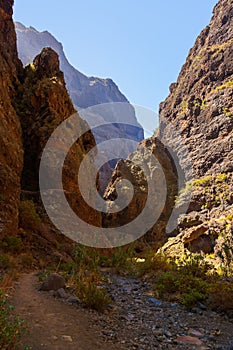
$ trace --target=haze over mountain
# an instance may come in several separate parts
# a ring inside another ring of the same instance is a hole
[[[88,77],[77,70],[69,63],[64,53],[62,44],[55,39],[48,31],[39,32],[35,28],[31,27],[27,28],[22,24],[16,21],[15,25],[17,37],[17,43],[19,56],[24,65],[31,63],[36,55],[38,55],[44,47],[50,47],[58,53],[60,62],[61,70],[64,72],[67,89],[74,104],[78,108],[85,108],[99,104],[114,102],[120,102],[127,103],[128,101],[126,97],[122,94],[115,83],[110,79],[104,79],[96,77]],[[134,112],[132,110],[132,115],[129,116],[129,120],[131,120],[138,125],[138,129],[134,129],[133,132],[127,131],[135,141],[140,141],[145,137],[141,126],[136,121]]]

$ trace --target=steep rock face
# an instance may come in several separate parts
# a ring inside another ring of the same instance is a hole
[[[188,148],[192,162],[194,177],[198,177],[208,174],[233,171],[233,117],[233,105],[232,103],[233,97],[233,6],[232,1],[222,0],[215,6],[214,14],[209,26],[204,29],[198,37],[194,46],[191,50],[178,78],[177,82],[170,86],[171,93],[165,101],[160,106],[160,133],[166,135],[169,139],[169,128],[175,128],[182,137],[184,146]],[[182,145],[173,143],[177,150]],[[185,158],[181,161],[185,164]]]
[[[169,152],[159,139],[154,137],[140,143],[136,152],[130,155],[126,160],[122,160],[118,162],[112,176],[112,178],[105,192],[104,197],[108,202],[111,209],[111,201],[115,201],[117,197],[125,196],[130,189],[118,186],[120,180],[127,179],[133,185],[134,191],[134,195],[132,201],[124,210],[114,214],[108,214],[103,216],[103,226],[108,227],[121,226],[129,223],[140,215],[144,208],[148,198],[148,179],[153,182],[151,197],[153,198],[153,207],[149,203],[148,213],[138,226],[137,229],[140,230],[149,223],[150,228],[142,241],[150,242],[155,248],[159,248],[166,240],[166,236],[165,231],[174,206],[175,197],[178,193],[178,179],[175,164]],[[165,204],[161,207],[160,203],[163,197],[165,192]],[[154,161],[154,157],[158,160],[159,165]],[[153,219],[159,214],[159,220]],[[133,238],[136,232],[131,232]],[[136,164],[142,164],[138,167]]]
[[[39,188],[39,166],[43,150],[49,138],[55,129],[65,120],[75,113],[75,110],[67,92],[63,74],[60,70],[59,63],[59,58],[56,52],[49,48],[45,48],[39,55],[35,57],[33,64],[26,66],[24,81],[17,97],[17,111],[20,116],[23,131],[24,153],[24,164],[22,178],[22,190],[27,191],[38,192]],[[78,185],[77,176],[80,164],[87,151],[96,146],[94,138],[90,130],[80,138],[71,148],[65,160],[63,171],[63,186],[72,207],[77,211],[82,213],[82,217],[89,222],[95,222],[98,226],[98,216],[94,213],[92,218],[91,211],[84,204]],[[81,130],[86,126],[86,122],[77,115],[75,127]],[[52,174],[47,174],[47,181],[51,189],[56,187]],[[64,149],[64,139],[56,140],[56,149]],[[86,176],[86,186],[88,186],[88,170]]]
[[[181,135],[184,144],[179,144],[173,141],[174,148],[182,154],[182,147],[188,147],[193,169],[193,176],[196,180],[189,182],[178,201],[178,206],[182,207],[186,199],[186,195],[190,190],[192,194],[188,214],[180,218],[178,228],[179,237],[170,240],[164,248],[167,252],[176,254],[184,249],[188,249],[194,252],[219,253],[227,240],[230,245],[233,216],[233,181],[232,177],[233,165],[233,24],[233,2],[226,0],[220,0],[214,9],[213,17],[209,25],[200,34],[183,67],[176,83],[170,86],[171,93],[165,101],[160,106],[160,134],[165,135],[169,140],[169,130],[173,128]],[[190,170],[186,165],[186,159],[182,158],[181,162],[186,169],[187,174],[190,175]]]
[[[160,244],[168,238],[164,229],[171,213],[171,207],[176,202],[177,213],[182,213],[182,210],[186,210],[190,199],[189,194],[192,188],[192,194],[187,216],[180,217],[177,229],[170,234],[176,238],[170,238],[164,249],[170,253],[174,251],[178,256],[186,249],[196,252],[202,251],[208,253],[221,250],[221,246],[224,242],[219,242],[219,238],[224,230],[227,240],[232,229],[233,200],[232,195],[233,145],[233,19],[233,2],[226,0],[220,0],[214,10],[213,18],[210,23],[201,33],[189,54],[176,83],[171,84],[169,97],[160,106],[160,125],[158,138],[163,141],[168,155],[171,148],[178,156],[179,164],[184,171],[185,179],[191,181],[182,192],[179,198],[175,200],[175,194],[178,182],[171,160],[165,171],[170,202],[166,203],[161,227],[161,217],[150,232],[154,237],[149,236],[150,241],[156,241],[157,236]],[[111,194],[115,191],[117,183],[121,177],[122,167],[122,163],[118,163],[115,174],[104,196],[111,201]],[[146,194],[144,193],[134,202],[133,211],[136,216],[144,204]],[[137,180],[133,172],[132,165],[127,165],[127,170],[131,175],[133,184],[140,183],[141,179]],[[152,145],[152,150],[157,143],[157,139],[154,135],[147,143]],[[165,159],[164,151],[160,147],[156,156]],[[161,185],[158,178],[155,187]],[[140,156],[140,146],[136,154]]]
[[[12,19],[12,12],[13,0],[6,1],[2,0],[0,2],[0,92],[0,151],[1,149],[0,158],[0,238],[7,235],[16,233],[18,224],[18,208],[20,192],[20,179],[23,161],[23,151],[21,137],[21,128],[20,123],[13,106],[16,90],[19,83],[18,77],[22,71],[22,66],[18,58],[16,46],[16,37],[14,29],[14,25]]]

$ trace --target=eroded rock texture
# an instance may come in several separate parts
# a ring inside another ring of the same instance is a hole
[[[220,0],[216,6],[210,23],[200,34],[183,67],[176,83],[170,86],[171,93],[165,101],[160,105],[160,134],[165,134],[169,141],[169,129],[173,128],[179,132],[183,140],[182,144],[173,142],[177,151],[182,153],[182,146],[187,148],[191,159],[194,181],[187,185],[177,204],[181,207],[185,203],[188,187],[192,193],[191,202],[189,206],[188,214],[180,218],[177,232],[179,233],[178,237],[171,239],[164,248],[171,253],[177,254],[186,248],[194,252],[217,253],[221,250],[225,239],[230,247],[232,245],[233,197],[233,181],[232,177],[233,165],[233,24],[233,2],[226,0]],[[186,163],[186,159],[182,158],[181,163],[190,177],[191,173]]]
[[[192,188],[189,183],[179,200],[175,198],[179,180],[185,174],[184,180],[200,179],[200,182],[193,182],[193,191],[187,217],[179,219],[178,229],[172,231],[169,235],[176,236],[167,243],[179,252],[188,247],[192,251],[213,252],[218,245],[217,240],[221,231],[216,223],[222,222],[223,227],[227,226],[227,232],[232,230],[232,181],[233,159],[233,28],[233,2],[226,0],[220,0],[216,6],[210,24],[201,32],[189,54],[176,83],[171,84],[169,97],[160,106],[160,125],[158,137],[154,136],[142,144],[152,151],[161,162],[166,175],[168,194],[167,200],[161,217],[149,232],[148,239],[158,246],[168,238],[165,228],[175,202],[177,215],[187,209],[189,201],[187,187]],[[138,189],[143,178],[134,173],[132,164],[127,161],[118,163],[112,179],[105,194],[106,198],[111,199],[117,183],[122,176],[129,173],[136,190],[133,206],[126,209],[125,215],[131,217],[138,214],[145,202],[146,194],[141,192],[138,196]],[[144,157],[139,146],[136,154],[129,157],[130,161],[137,157]],[[155,189],[162,185],[158,176],[154,184]],[[174,164],[179,164],[174,172]],[[158,146],[158,140],[163,141]]]
[[[62,245],[62,252],[70,251],[72,244],[52,226],[45,214],[39,195],[39,167],[43,150],[53,131],[63,122],[76,112],[67,92],[63,74],[60,70],[58,55],[51,48],[46,48],[35,58],[33,63],[24,68],[18,57],[16,46],[16,36],[12,16],[13,1],[0,1],[0,132],[0,238],[7,236],[16,236],[18,232],[18,225],[19,207],[21,213],[20,226],[24,221],[28,225],[20,227],[19,234],[26,252],[30,252],[38,262],[41,258],[54,260],[62,258],[59,252]],[[82,199],[77,178],[80,163],[90,149],[96,145],[93,135],[89,130],[78,141],[74,140],[73,145],[67,155],[65,161],[62,176],[64,190],[71,207],[89,222],[100,225],[100,215],[89,208]],[[76,122],[73,129],[84,130],[88,129],[87,123],[76,114]],[[56,183],[52,177],[53,173],[48,172],[47,177],[49,188],[56,189]],[[62,150],[64,147],[64,139],[54,140],[56,148]],[[84,180],[87,188],[89,183],[89,174],[87,170]],[[36,208],[41,217],[39,221],[35,208]],[[72,126],[67,125],[67,130],[72,130]],[[92,164],[92,158],[88,163]],[[22,202],[20,203],[20,193]]]
[[[18,59],[16,45],[16,37],[14,29],[14,25],[12,19],[12,10],[13,0],[7,1],[1,0],[0,3],[0,239],[5,235],[13,234],[17,231],[18,221],[18,208],[20,192],[20,179],[23,161],[23,150],[21,138],[21,128],[20,123],[15,111],[13,104],[19,82],[19,75],[22,69],[21,63]]]

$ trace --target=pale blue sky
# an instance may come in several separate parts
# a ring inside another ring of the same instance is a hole
[[[78,69],[87,75],[93,75],[101,77],[111,77],[131,102],[157,111],[159,103],[168,95],[168,88],[171,82],[176,81],[178,74],[195,39],[202,29],[208,24],[212,14],[212,9],[218,0],[140,0],[69,0],[65,1],[51,0],[30,1],[26,0],[15,0],[14,13],[14,18],[27,26],[32,26],[41,31],[48,30],[63,44],[66,55],[72,64]]]

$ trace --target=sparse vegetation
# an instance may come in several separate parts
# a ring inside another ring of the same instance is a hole
[[[35,205],[33,201],[31,200],[25,200],[20,202],[19,211],[19,222],[21,227],[25,229],[31,229],[38,225],[40,222],[40,218],[36,211]]]
[[[212,94],[220,91],[226,89],[233,88],[233,81],[229,81],[224,83],[223,84],[218,86],[212,90],[211,90],[209,94]]]
[[[185,307],[190,308],[194,307],[199,302],[204,302],[212,308],[217,309],[219,301],[221,304],[218,310],[225,311],[230,307],[232,310],[233,290],[233,283],[227,284],[219,275],[215,266],[202,256],[197,254],[184,255],[179,259],[175,260],[160,254],[154,254],[150,253],[145,260],[145,262],[140,269],[140,275],[143,274],[152,282],[155,296],[166,300],[182,303]],[[225,302],[220,302],[222,297]],[[219,290],[218,294],[215,292]]]
[[[92,280],[92,276],[88,276],[90,277],[85,279],[83,275],[82,278],[78,278],[77,282],[76,293],[77,295],[84,304],[86,307],[97,310],[98,311],[103,311],[111,302],[111,300],[105,288],[102,287],[97,284],[95,280],[93,282]]]
[[[227,107],[223,107],[222,112],[223,110],[224,115],[227,117],[232,117],[233,116],[229,108]]]
[[[134,253],[134,244],[125,247],[121,247],[110,249],[100,249],[88,247],[78,244],[75,247],[73,254],[73,261],[66,263],[62,263],[59,268],[60,273],[64,275],[69,285],[74,287],[76,291],[76,294],[85,306],[102,312],[111,301],[106,290],[102,285],[105,279],[102,272],[102,269],[108,268],[117,273],[132,273],[135,263],[133,259]]]
[[[0,268],[4,269],[8,269],[12,267],[12,264],[11,259],[9,255],[5,253],[1,254],[0,255]]]
[[[7,236],[5,237],[4,237],[0,244],[1,248],[6,252],[19,253],[21,251],[22,247],[22,242],[21,238],[13,236]]]
[[[26,332],[26,326],[24,321],[18,318],[12,314],[13,308],[12,306],[8,304],[7,299],[3,291],[1,289],[0,291],[0,348],[3,350],[14,350],[18,349],[18,347],[22,334]]]

